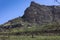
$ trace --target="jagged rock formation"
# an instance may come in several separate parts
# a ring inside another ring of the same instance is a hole
[[[34,22],[40,24],[44,24],[45,22],[45,24],[48,23],[53,22],[54,21],[59,22],[60,18],[59,14],[60,16],[60,6],[50,6],[40,5],[34,2],[31,2],[30,8],[29,6],[25,11],[25,14],[23,15],[23,19],[29,21],[27,22],[32,22],[33,23]]]
[[[17,24],[18,25],[19,24],[20,27],[22,27],[22,26],[24,27],[26,24],[27,26],[32,26],[33,24],[32,23],[39,24],[39,25],[47,24],[47,23],[57,22],[57,23],[60,23],[60,6],[46,6],[46,5],[40,5],[34,2],[31,2],[30,6],[24,11],[24,15],[22,17],[18,17],[18,18],[9,21],[8,22],[2,25],[6,28],[6,26],[7,26],[7,28],[13,28],[17,26],[15,24]],[[14,24],[15,26],[13,26]],[[7,25],[8,25],[8,26]],[[12,25],[12,26],[11,25]],[[21,26],[20,26],[21,25]]]

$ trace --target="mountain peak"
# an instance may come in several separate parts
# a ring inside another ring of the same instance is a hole
[[[40,4],[36,3],[33,1],[31,3],[30,6],[25,11],[23,16],[23,19],[27,21],[32,23],[34,22],[34,23],[38,23],[38,24],[46,24],[46,23],[49,23],[52,22],[53,20],[56,20],[58,22],[59,20],[58,19],[60,19],[58,17],[60,17],[59,15],[60,15],[59,13],[60,13],[59,9],[60,10],[60,7],[55,7],[55,6],[46,6],[46,5],[40,5]],[[59,14],[59,15],[58,14]],[[56,17],[57,16],[57,17]],[[57,18],[57,19],[56,19]]]
[[[12,25],[16,24],[14,23],[24,26],[24,25],[26,21],[27,25],[29,25],[34,23],[40,25],[47,24],[55,21],[56,22],[60,23],[60,10],[59,12],[60,8],[60,7],[50,6],[43,5],[39,5],[39,4],[34,2],[33,0],[28,8],[26,8],[25,12],[24,10],[24,15],[23,16],[10,21],[11,22],[7,22],[7,23],[3,25],[10,24],[8,25],[12,24],[10,25],[14,24]],[[22,19],[22,20],[21,21],[21,19]],[[31,25],[31,26],[32,26],[33,25]]]
[[[32,4],[36,4],[33,0],[31,3]]]
[[[30,6],[34,6],[39,5],[39,4],[33,1],[32,1],[30,5]]]

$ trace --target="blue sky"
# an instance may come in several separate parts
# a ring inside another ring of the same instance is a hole
[[[53,0],[0,0],[0,24],[2,24],[8,21],[9,20],[13,19],[20,16],[23,16],[24,12],[25,9],[30,5],[31,1],[35,1],[37,3],[45,5],[60,5],[58,3]]]

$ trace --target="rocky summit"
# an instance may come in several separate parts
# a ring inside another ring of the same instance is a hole
[[[1,24],[1,28],[11,28],[18,27],[31,26],[34,24],[37,25],[35,24],[41,25],[50,23],[55,22],[60,23],[60,6],[54,6],[56,5],[51,6],[43,5],[38,4],[32,1],[29,7],[25,9],[27,10],[24,11],[24,15],[21,17],[16,18],[8,21],[8,22],[3,24],[2,26]],[[17,25],[18,25],[18,26],[17,27]]]
[[[60,6],[52,6],[40,5],[34,2],[31,2],[31,4],[25,11],[24,16],[23,14],[23,19],[29,22],[34,23],[32,22],[40,24],[44,24],[52,22],[56,22],[60,23]]]

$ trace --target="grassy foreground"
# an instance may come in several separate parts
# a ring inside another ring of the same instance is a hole
[[[14,36],[10,35],[12,36],[7,37],[9,36],[0,36],[0,40],[60,40],[60,36],[34,36],[34,38],[31,38],[31,36]]]

